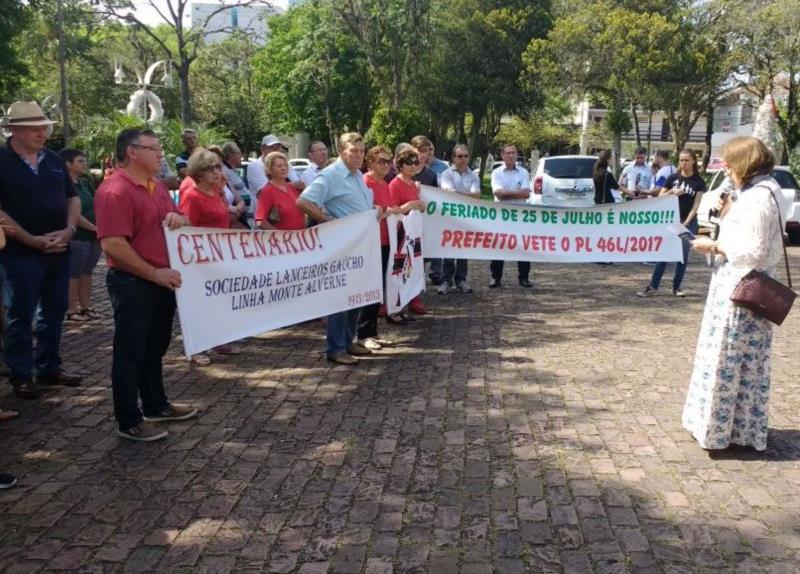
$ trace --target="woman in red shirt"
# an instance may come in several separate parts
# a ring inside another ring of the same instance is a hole
[[[365,160],[368,170],[364,175],[364,182],[373,191],[374,205],[382,207],[386,216],[390,213],[398,214],[400,210],[392,205],[389,187],[384,180],[392,161],[392,154],[385,146],[375,146],[367,152]],[[376,303],[363,308],[360,316],[357,336],[359,343],[371,350],[378,350],[384,346],[392,346],[392,342],[378,337],[377,323],[381,304]],[[384,296],[384,301],[386,300],[385,281],[390,251],[387,224],[384,216],[380,221],[380,236],[382,260]]]
[[[421,165],[417,151],[412,147],[407,147],[397,153],[393,161],[398,174],[389,184],[391,205],[397,207],[401,213],[406,214],[415,209],[424,211],[424,204],[419,198],[419,184],[412,179],[421,170]],[[402,324],[406,322],[415,320],[411,314],[405,310],[401,313],[388,316],[386,321],[396,324]],[[408,309],[417,314],[424,314],[428,312],[418,295],[409,304]]]
[[[286,155],[280,152],[272,152],[262,159],[269,182],[260,191],[255,216],[256,222],[261,229],[272,230],[293,230],[304,229],[306,225],[305,214],[295,205],[300,192],[296,188],[288,183],[289,164]]]
[[[222,162],[216,154],[203,148],[194,151],[188,160],[187,169],[188,176],[184,181],[191,179],[191,183],[187,184],[180,193],[180,208],[193,226],[230,229],[230,220],[228,206],[223,194],[224,180]],[[211,360],[206,354],[199,354],[192,357],[192,362],[203,365],[210,364]],[[234,354],[233,348],[229,345],[220,345],[213,350],[221,354]]]

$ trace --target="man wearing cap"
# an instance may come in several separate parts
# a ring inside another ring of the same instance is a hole
[[[81,203],[64,163],[59,156],[44,147],[53,123],[35,102],[14,102],[0,125],[10,131],[11,135],[5,146],[0,147],[0,216],[12,230],[6,248],[0,253],[7,277],[7,291],[10,300],[5,347],[5,361],[11,372],[10,380],[16,394],[25,398],[36,398],[40,395],[39,384],[77,386],[82,378],[62,371],[59,350],[64,316],[68,305],[69,265],[68,243],[75,233],[81,212]],[[33,347],[33,321],[38,306],[35,332],[37,341],[35,353]]]
[[[280,140],[273,134],[269,134],[262,139],[261,146],[261,155],[256,162],[248,164],[247,171],[248,187],[252,196],[257,197],[261,189],[266,185],[268,180],[263,162],[263,158],[273,151],[284,151],[284,146]],[[305,187],[305,183],[299,177],[290,163],[287,177],[290,184],[294,186],[298,191],[302,191]]]

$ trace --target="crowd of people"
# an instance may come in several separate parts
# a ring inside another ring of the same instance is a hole
[[[156,133],[141,128],[125,129],[117,137],[114,162],[96,192],[86,177],[86,154],[72,147],[56,154],[44,148],[51,122],[35,103],[15,102],[3,126],[12,134],[0,152],[0,242],[7,307],[4,354],[14,392],[27,400],[39,398],[41,385],[79,386],[81,378],[63,369],[59,350],[63,321],[84,322],[99,318],[91,303],[91,278],[102,249],[108,266],[106,282],[114,316],[114,332],[111,383],[118,434],[125,439],[148,442],[167,437],[163,424],[197,417],[198,409],[170,401],[164,387],[161,362],[171,341],[175,304],[174,290],[181,286],[181,274],[170,268],[163,227],[199,226],[223,228],[249,228],[246,193],[256,201],[253,225],[263,229],[300,229],[373,209],[379,219],[384,277],[390,253],[385,215],[424,211],[419,185],[431,185],[470,197],[480,197],[480,182],[469,167],[470,149],[461,143],[452,149],[452,166],[436,159],[432,140],[420,135],[391,151],[382,145],[367,148],[360,133],[344,133],[336,143],[337,158],[329,162],[327,145],[315,140],[307,150],[312,165],[300,177],[293,169],[278,138],[269,134],[261,141],[261,157],[249,165],[245,181],[239,173],[243,153],[233,141],[218,147],[200,148],[196,131],[183,133],[185,149],[176,159],[176,177],[165,164],[164,153]],[[737,192],[720,204],[723,222],[718,240],[696,239],[694,249],[715,256],[715,267],[683,421],[704,448],[720,449],[732,442],[765,449],[771,323],[729,301],[730,290],[748,269],[756,268],[774,274],[782,236],[769,197],[777,185],[771,177],[771,155],[757,139],[736,138],[727,146],[724,157]],[[671,168],[667,154],[658,154],[654,167],[644,165],[644,150],[637,150],[636,160],[616,181],[608,169],[608,156],[601,153],[595,169],[596,203],[608,203],[614,189],[633,199],[672,194],[679,196],[681,222],[689,229],[696,229],[697,207],[704,188],[693,153],[681,152],[677,171]],[[394,343],[379,334],[379,317],[401,326],[428,312],[418,296],[402,312],[388,315],[380,303],[327,316],[325,357],[334,364],[355,365],[363,357]],[[490,174],[495,202],[526,202],[531,194],[529,173],[517,164],[514,145],[502,149],[503,164]],[[470,294],[467,260],[431,260],[428,277],[442,296],[453,290]],[[666,266],[658,264],[643,297],[657,291]],[[530,262],[518,262],[518,283],[530,290]],[[490,263],[491,288],[500,287],[504,261]],[[679,295],[688,249],[673,278],[673,294]],[[230,344],[213,349],[220,354],[236,352]],[[13,476],[2,475],[0,487],[13,485]],[[170,188],[178,189],[177,204]]]

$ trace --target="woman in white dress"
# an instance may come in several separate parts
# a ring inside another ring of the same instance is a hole
[[[683,426],[690,431],[702,448],[709,450],[725,449],[733,443],[760,451],[767,447],[768,403],[770,383],[770,359],[773,323],[730,301],[731,295],[741,278],[754,268],[775,276],[776,267],[782,256],[783,237],[775,198],[780,197],[780,185],[770,176],[775,159],[760,139],[749,137],[736,137],[724,148],[723,159],[735,190],[717,206],[721,211],[720,233],[716,241],[704,237],[693,240],[693,250],[714,256],[714,268],[701,326],[690,384],[682,419]]]

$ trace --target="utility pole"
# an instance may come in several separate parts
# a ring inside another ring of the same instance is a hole
[[[56,20],[58,44],[58,58],[60,78],[60,105],[63,128],[64,146],[68,145],[71,136],[69,124],[68,99],[66,69],[66,48],[64,34],[64,20],[62,6],[62,0],[56,0],[56,5],[57,9],[56,16]]]

